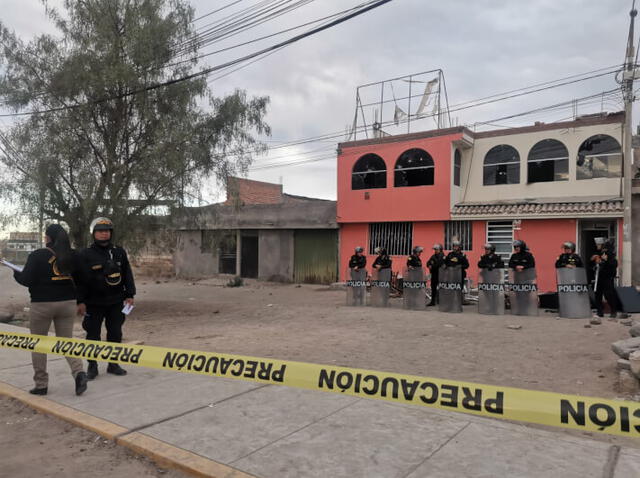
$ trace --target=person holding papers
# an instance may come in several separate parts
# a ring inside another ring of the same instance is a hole
[[[110,219],[102,217],[94,220],[91,225],[90,230],[93,240],[92,245],[81,252],[81,256],[85,273],[88,279],[82,288],[86,305],[85,316],[83,322],[87,340],[101,340],[102,323],[105,322],[107,334],[105,339],[110,342],[122,342],[122,327],[126,316],[133,308],[136,291],[133,275],[126,251],[121,247],[113,245],[112,238],[114,227]],[[89,360],[87,375],[89,380],[95,379],[99,373],[97,362]],[[125,376],[127,372],[116,363],[108,363],[107,372],[119,376]]]
[[[30,330],[32,334],[47,335],[51,324],[54,324],[56,336],[71,337],[76,313],[85,310],[75,284],[83,282],[81,266],[78,255],[71,249],[68,234],[59,224],[52,224],[47,227],[45,234],[45,248],[35,250],[29,255],[22,271],[14,268],[14,278],[19,284],[28,287],[31,299],[30,314]],[[47,356],[41,353],[32,353],[35,386],[29,393],[36,395],[47,395],[48,389]],[[65,357],[68,363],[75,381],[75,394],[80,395],[87,390],[87,376],[83,369],[82,362],[79,358]]]

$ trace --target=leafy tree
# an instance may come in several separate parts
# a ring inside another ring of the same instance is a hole
[[[202,186],[203,178],[215,177],[219,180],[246,170],[253,156],[266,148],[254,135],[271,133],[264,119],[268,97],[249,98],[241,89],[223,97],[214,97],[203,75],[156,88],[160,84],[196,73],[198,44],[194,39],[193,10],[184,0],[65,0],[61,11],[44,6],[59,35],[41,35],[25,43],[0,22],[0,99],[14,112],[39,112],[22,116],[0,140],[4,154],[0,155],[5,171],[0,180],[0,191],[27,217],[61,221],[69,225],[76,246],[87,243],[89,222],[96,216],[105,215],[115,220],[119,233],[131,232],[147,216],[150,208],[159,204],[184,205],[185,195],[193,194]]]

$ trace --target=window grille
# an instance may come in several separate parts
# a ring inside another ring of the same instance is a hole
[[[496,253],[507,263],[511,255],[513,238],[513,225],[512,221],[487,221],[487,242],[493,244],[496,248]]]
[[[369,223],[369,254],[375,254],[375,247],[384,247],[389,255],[410,255],[413,244],[412,234],[413,230],[413,223],[409,222],[388,222],[384,223]]]
[[[472,221],[449,221],[444,223],[444,233],[445,241],[444,248],[448,250],[452,250],[452,242],[456,240],[460,241],[462,246],[462,250],[468,251],[473,249],[472,234]]]

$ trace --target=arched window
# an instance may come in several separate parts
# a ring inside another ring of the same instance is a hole
[[[577,179],[585,179],[615,177],[621,177],[622,173],[622,160],[621,147],[617,140],[610,136],[600,134],[591,137],[584,141],[579,149],[577,159]]]
[[[460,186],[461,182],[461,153],[459,149],[456,149],[454,153],[454,162],[453,181],[454,186]]]
[[[528,183],[544,182],[568,180],[568,151],[562,142],[552,139],[545,139],[535,144],[528,154]]]
[[[497,145],[490,149],[485,156],[483,170],[483,185],[519,184],[520,180],[520,159],[518,151],[513,147],[509,145]]]
[[[370,152],[358,159],[353,168],[352,175],[352,190],[380,188],[386,188],[386,165],[383,159],[379,156]]]
[[[405,187],[429,185],[434,185],[434,162],[431,156],[425,151],[421,149],[415,148],[406,151],[400,155],[395,166],[395,170],[394,187]]]

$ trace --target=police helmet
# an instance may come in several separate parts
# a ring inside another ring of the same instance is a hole
[[[105,230],[112,231],[114,230],[113,222],[109,218],[103,217],[98,217],[91,222],[90,229],[91,236],[97,231]]]
[[[441,251],[443,250],[443,246],[441,244],[437,243],[435,243],[432,248],[433,250],[437,250]]]
[[[576,244],[575,243],[570,241],[567,241],[562,244],[563,249],[569,249],[572,251],[570,252],[575,252],[576,248]]]
[[[518,240],[514,240],[512,245],[513,247],[514,248],[519,247],[522,249],[524,249],[524,241]]]
[[[358,253],[362,253],[364,251],[363,247],[359,246],[355,248],[355,252]]]
[[[495,245],[494,245],[490,243],[488,243],[484,244],[484,250],[490,250],[491,252],[495,252],[496,248]]]
[[[460,247],[462,246],[461,241],[457,240],[453,240],[451,244],[452,244],[452,247]]]
[[[415,246],[412,251],[414,254],[423,252],[424,248],[421,246]]]

